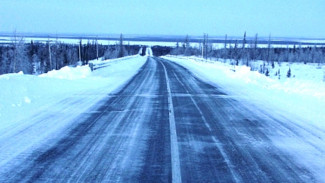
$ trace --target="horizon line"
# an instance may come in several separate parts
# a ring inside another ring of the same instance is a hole
[[[121,34],[125,37],[132,38],[140,38],[138,37],[147,38],[159,37],[174,38],[178,38],[183,37],[185,38],[187,36],[197,38],[204,37],[202,36],[206,33],[202,33],[202,35],[180,34],[135,34],[113,33],[63,33],[37,32],[25,32],[11,31],[13,32],[5,31],[0,31],[0,36],[5,37],[12,37],[14,34],[25,37],[33,37],[40,36],[44,37],[48,36],[49,38],[62,37],[74,37],[74,38],[78,37],[83,38],[81,37],[105,38],[103,37],[112,38],[118,38]],[[271,33],[271,39],[279,39],[283,38],[292,40],[293,39],[319,40],[325,40],[325,37],[322,38],[318,37],[307,37],[303,36],[299,37],[287,36],[275,36],[273,37]],[[208,36],[215,39],[218,38],[222,39],[223,38],[227,35],[227,38],[243,38],[243,36],[238,36],[230,35],[226,34],[222,35],[214,35],[212,34]],[[258,36],[258,39],[259,38],[268,39],[269,35],[267,36]],[[259,35],[256,33],[252,36],[246,36],[246,38],[254,38],[256,34]]]

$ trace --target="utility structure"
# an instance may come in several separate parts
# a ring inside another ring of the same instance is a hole
[[[81,61],[81,51],[82,39],[80,39],[79,44],[79,61]]]
[[[50,45],[51,40],[49,38],[47,42],[48,44],[48,49],[49,57],[49,61],[50,67],[49,65],[49,70],[52,70],[52,63],[51,50],[51,43]]]
[[[96,35],[96,59],[98,60],[99,55],[98,50],[98,37]]]
[[[14,47],[13,62],[13,69],[12,69],[15,74],[16,70],[16,66],[17,58],[16,59],[17,51],[17,43],[18,45],[17,41],[17,37],[16,30],[14,32],[13,47]]]
[[[271,34],[269,34],[268,44],[267,51],[267,63],[271,62],[272,69],[273,67],[274,69],[274,59],[273,61],[272,57],[271,53],[272,55],[271,50]]]
[[[224,47],[224,49],[227,49],[227,34],[225,34]]]

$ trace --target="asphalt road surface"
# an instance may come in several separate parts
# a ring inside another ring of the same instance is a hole
[[[0,182],[196,182],[311,182],[315,181],[313,174],[295,162],[293,158],[273,145],[269,137],[282,133],[290,133],[295,134],[298,127],[276,119],[271,115],[258,112],[239,102],[216,87],[202,81],[197,78],[186,69],[170,61],[154,57],[148,57],[147,61],[137,74],[117,92],[109,94],[95,110],[82,114],[76,122],[55,139],[49,140],[48,144],[41,146],[32,152],[20,155],[16,160],[12,160],[10,168],[0,171]]]

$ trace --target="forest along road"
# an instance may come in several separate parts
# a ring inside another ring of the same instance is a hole
[[[277,148],[270,140],[270,136],[282,133],[296,133],[298,127],[280,121],[267,114],[260,114],[249,108],[223,92],[218,88],[200,80],[184,68],[170,61],[154,57],[148,57],[147,62],[139,71],[120,91],[110,94],[96,110],[80,116],[80,120],[71,126],[56,139],[32,152],[21,155],[0,171],[0,182],[312,182],[317,181],[309,170],[300,165],[287,153]]]

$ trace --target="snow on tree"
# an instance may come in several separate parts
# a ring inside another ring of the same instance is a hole
[[[118,49],[118,55],[117,56],[118,58],[123,57],[128,55],[126,50],[123,44],[123,36],[124,35],[120,34],[119,44]]]
[[[184,55],[186,56],[190,56],[191,54],[191,50],[189,37],[190,36],[186,35],[184,43]]]
[[[13,51],[8,53],[10,54],[8,55],[11,61],[10,66],[10,72],[16,73],[20,71],[24,71],[23,72],[28,74],[32,73],[32,67],[27,56],[26,46],[25,45],[23,37],[19,38],[16,35],[16,33],[14,33],[14,37],[12,41],[13,49]]]
[[[42,73],[41,70],[40,60],[37,55],[38,54],[33,54],[32,59],[33,72],[31,73],[37,75]]]

